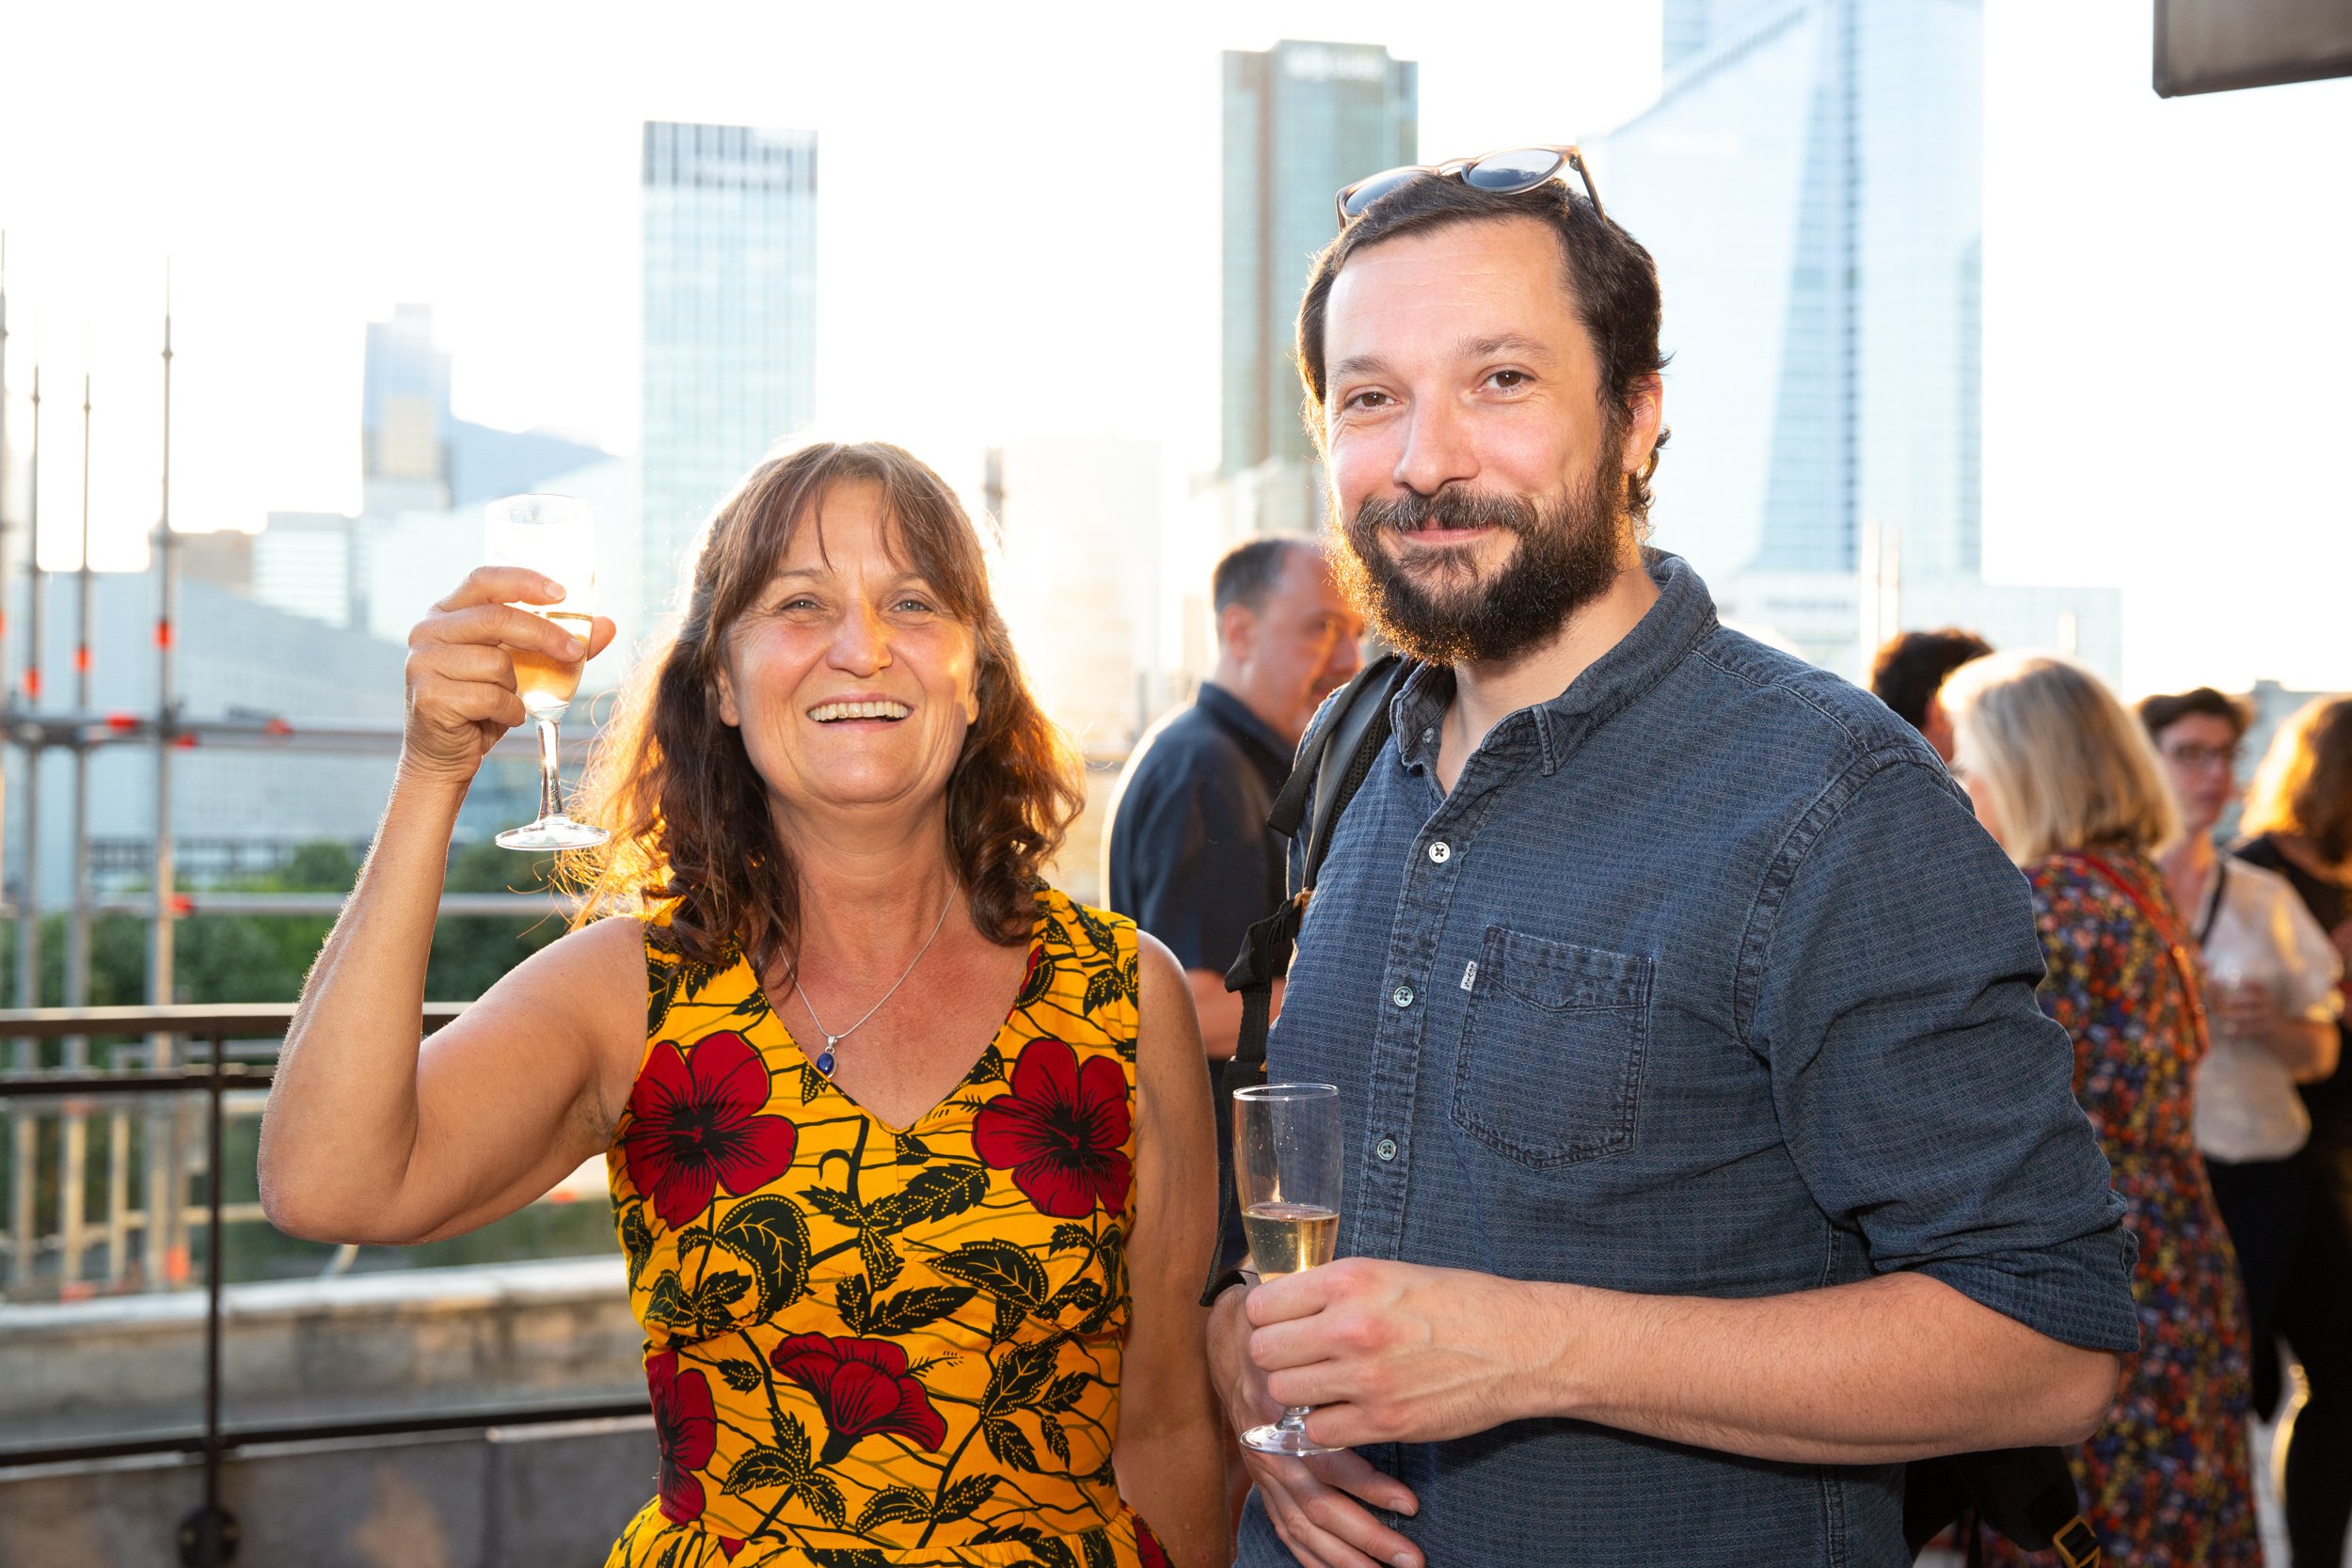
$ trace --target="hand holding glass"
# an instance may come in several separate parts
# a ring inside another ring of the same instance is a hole
[[[574,498],[550,495],[521,495],[494,501],[487,507],[486,564],[527,568],[564,585],[565,595],[555,607],[517,604],[515,608],[544,617],[586,645],[593,632],[596,594],[596,536],[590,507]],[[536,821],[498,834],[495,842],[508,848],[533,851],[594,847],[610,837],[603,830],[568,819],[560,803],[558,720],[577,691],[586,660],[562,661],[541,652],[510,647],[518,694],[527,712],[537,721],[541,752],[541,805]]]
[[[1327,1084],[1277,1084],[1241,1088],[1233,1096],[1235,1183],[1251,1256],[1262,1279],[1295,1274],[1331,1260],[1337,1240],[1342,1168],[1338,1088]],[[1298,1455],[1343,1451],[1312,1441],[1303,1428],[1311,1407],[1288,1407],[1278,1423],[1254,1428],[1241,1435],[1243,1445],[1262,1452]]]

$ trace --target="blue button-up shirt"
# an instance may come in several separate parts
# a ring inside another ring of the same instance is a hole
[[[2137,1348],[2129,1241],[2103,1156],[2071,1090],[2072,1046],[2034,1003],[2042,966],[2027,889],[1919,736],[1867,692],[1718,625],[1706,587],[1679,559],[1650,555],[1661,595],[1635,629],[1554,699],[1505,717],[1441,790],[1434,772],[1451,672],[1421,669],[1393,700],[1394,736],[1338,825],[1307,914],[1269,1054],[1275,1077],[1339,1084],[1350,1139],[1339,1253],[1648,1293],[1754,1298],[1917,1270],[2062,1342],[2123,1352]],[[1387,1521],[1422,1545],[1432,1564],[1899,1565],[1901,1467],[1766,1464],[1568,1419],[1539,1419],[1446,1443],[1377,1446],[1366,1457],[1417,1492],[1421,1513]],[[1288,1557],[1254,1497],[1243,1524],[1242,1563],[1280,1564]]]

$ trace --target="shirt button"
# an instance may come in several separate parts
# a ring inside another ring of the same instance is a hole
[[[1424,744],[1433,743],[1437,737],[1437,733],[1434,727],[1425,727],[1421,733],[1421,741]]]
[[[1398,1008],[1408,1007],[1413,1002],[1415,994],[1410,985],[1399,985],[1391,991],[1391,1000]]]
[[[1384,1163],[1393,1161],[1398,1151],[1398,1146],[1393,1138],[1384,1137],[1378,1140],[1375,1149],[1377,1158]]]
[[[1437,841],[1429,845],[1427,851],[1429,860],[1434,863],[1442,864],[1450,860],[1452,853],[1451,845],[1444,841]]]

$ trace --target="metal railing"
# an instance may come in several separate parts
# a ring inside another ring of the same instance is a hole
[[[221,1418],[225,1193],[223,1148],[227,1097],[233,1092],[268,1088],[275,1069],[270,1062],[230,1059],[231,1040],[281,1039],[295,1011],[292,1005],[197,1005],[157,1008],[129,1006],[0,1010],[0,1039],[40,1040],[115,1037],[172,1037],[206,1042],[210,1050],[201,1065],[127,1070],[35,1070],[0,1074],[0,1100],[57,1101],[72,1116],[75,1101],[202,1093],[206,1098],[203,1415],[200,1429],[100,1442],[70,1443],[0,1454],[0,1469],[30,1465],[84,1465],[134,1455],[197,1454],[202,1461],[202,1499],[179,1526],[179,1560],[189,1568],[215,1568],[234,1559],[237,1521],[221,1504],[220,1473],[223,1457],[239,1448],[300,1440],[344,1439],[638,1416],[647,1409],[643,1400],[485,1407],[462,1411],[229,1428]],[[465,1004],[426,1004],[420,1021],[425,1034],[452,1021]],[[24,1138],[20,1132],[16,1202],[25,1202]],[[152,1254],[160,1232],[149,1229],[144,1249]],[[68,1206],[82,1203],[85,1194],[61,1194]]]

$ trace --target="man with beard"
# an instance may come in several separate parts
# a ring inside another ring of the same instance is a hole
[[[1375,177],[1313,269],[1297,328],[1309,422],[1327,463],[1336,564],[1378,632],[1420,663],[1391,702],[1393,734],[1332,831],[1269,1050],[1272,1077],[1339,1085],[1347,1151],[1337,1262],[1218,1295],[1210,1332],[1213,1370],[1237,1431],[1304,1404],[1312,1439],[1348,1450],[1304,1460],[1254,1453],[1239,1561],[1341,1564],[1899,1564],[1903,1462],[1932,1454],[2080,1440],[2101,1421],[2136,1334],[2129,1237],[2072,1085],[2069,1037],[2035,1006],[2042,962],[2026,887],[1917,735],[1855,688],[1718,625],[1706,588],[1681,560],[1642,546],[1661,429],[1658,284],[1649,257],[1573,180],[1581,164],[1539,152]]]

